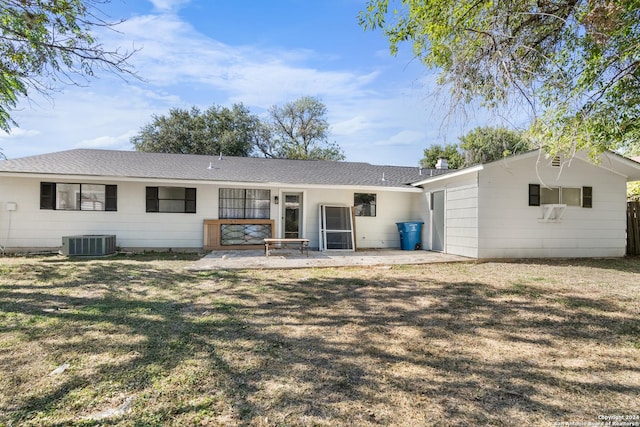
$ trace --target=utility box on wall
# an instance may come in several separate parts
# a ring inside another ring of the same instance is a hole
[[[116,235],[79,235],[77,236],[63,236],[61,254],[69,256],[102,256],[112,254],[116,252]]]

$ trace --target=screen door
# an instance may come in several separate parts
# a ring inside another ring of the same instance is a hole
[[[351,207],[345,206],[340,206],[320,205],[320,234],[321,250],[354,250],[354,240]]]
[[[284,238],[298,238],[302,237],[302,223],[301,219],[302,203],[302,193],[283,193],[284,205],[284,213],[283,217],[284,225]]]

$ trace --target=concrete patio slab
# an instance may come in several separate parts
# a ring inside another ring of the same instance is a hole
[[[299,250],[279,249],[273,251],[269,257],[265,256],[264,252],[260,250],[226,251],[214,251],[196,262],[189,270],[195,271],[210,270],[263,269],[312,268],[335,267],[394,265],[463,262],[473,262],[473,259],[459,256],[426,251],[379,250],[350,252],[334,251],[328,252],[310,251],[308,256],[300,254]]]

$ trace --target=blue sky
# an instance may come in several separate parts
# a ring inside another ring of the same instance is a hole
[[[143,81],[130,78],[126,81],[114,75],[102,73],[82,87],[66,86],[49,98],[35,97],[21,102],[13,116],[20,126],[7,135],[0,132],[0,146],[8,159],[74,148],[133,149],[130,140],[153,116],[165,114],[172,108],[208,107],[212,105],[230,106],[242,102],[254,113],[263,116],[270,105],[281,105],[306,95],[317,97],[327,106],[331,140],[342,146],[348,160],[382,164],[416,166],[424,149],[433,144],[456,143],[458,137],[477,125],[492,124],[482,113],[455,121],[445,120],[446,102],[430,95],[435,89],[434,74],[413,58],[407,44],[396,58],[391,56],[382,32],[363,31],[357,22],[358,12],[366,6],[365,0],[326,0],[315,2],[304,0],[215,0],[114,0],[102,8],[113,20],[126,19],[116,30],[101,32],[97,37],[105,46],[140,49],[130,61]]]

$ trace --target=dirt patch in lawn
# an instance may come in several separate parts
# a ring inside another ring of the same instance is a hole
[[[188,272],[189,257],[155,259],[147,256],[75,261],[58,258],[0,258],[0,424],[15,425],[232,425],[555,425],[559,423],[598,423],[606,416],[627,416],[632,423],[640,413],[640,259],[467,264],[295,270]]]

